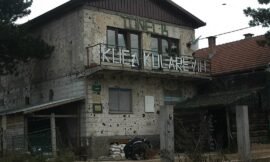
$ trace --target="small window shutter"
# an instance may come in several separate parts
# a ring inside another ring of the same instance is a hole
[[[109,91],[109,110],[113,112],[118,111],[119,104],[118,95],[118,89],[112,88],[110,88]]]
[[[131,94],[131,90],[125,89],[127,90],[120,89],[119,92],[119,111],[122,112],[131,112],[131,104],[132,102],[131,97],[132,99]]]

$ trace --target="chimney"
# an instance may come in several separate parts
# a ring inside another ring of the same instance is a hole
[[[248,34],[244,34],[245,39],[252,38],[254,34],[250,33],[246,33]]]
[[[208,40],[209,48],[208,57],[211,59],[216,53],[216,37],[214,36],[210,36],[209,38],[208,36]]]

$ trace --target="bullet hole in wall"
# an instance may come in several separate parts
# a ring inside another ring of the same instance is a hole
[[[145,114],[142,114],[142,117],[145,117]]]
[[[30,97],[26,96],[25,99],[25,105],[30,105]]]
[[[119,127],[119,124],[117,124],[117,127]]]
[[[49,101],[53,101],[54,96],[54,92],[51,88],[49,91]]]
[[[104,126],[106,126],[106,124],[104,123],[101,124]]]
[[[157,110],[157,114],[160,114],[160,112],[161,111]]]

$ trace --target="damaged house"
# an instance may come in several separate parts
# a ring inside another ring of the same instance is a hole
[[[159,148],[159,111],[161,106],[185,100],[197,94],[196,84],[209,80],[210,72],[210,63],[208,58],[199,58],[192,56],[193,51],[185,45],[194,39],[194,29],[204,26],[205,23],[171,1],[167,0],[72,0],[26,23],[30,26],[32,34],[42,37],[46,42],[55,47],[54,52],[48,60],[38,61],[33,61],[21,67],[19,76],[1,76],[0,87],[1,142],[1,151],[23,151],[51,153],[56,154],[59,150],[68,149],[79,155],[83,154],[91,158],[108,155],[110,143],[125,141],[136,136],[142,136],[151,140],[155,147]]]
[[[211,68],[212,80],[208,82],[198,85],[197,90],[197,95],[177,105],[175,109],[176,127],[176,147],[179,152],[187,151],[185,146],[191,143],[183,142],[186,137],[193,137],[197,139],[200,135],[200,140],[197,144],[201,146],[201,152],[213,151],[238,152],[246,156],[243,158],[250,158],[250,150],[255,151],[265,149],[269,149],[270,138],[269,121],[270,91],[269,87],[270,79],[269,71],[270,53],[270,48],[259,46],[257,42],[264,39],[264,36],[260,36],[252,37],[252,34],[246,34],[245,39],[220,45],[216,45],[215,37],[208,37],[209,48],[197,50],[194,56],[198,57],[211,59]],[[183,130],[187,130],[190,136],[183,137]],[[200,134],[200,129],[205,132]]]

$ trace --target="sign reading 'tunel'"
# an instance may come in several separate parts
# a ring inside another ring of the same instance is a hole
[[[135,30],[147,32],[158,34],[165,35],[163,36],[168,36],[168,32],[167,27],[165,24],[159,23],[155,23],[149,20],[139,19],[140,18],[127,17],[123,17],[124,22],[124,26],[126,29],[130,29]]]

